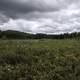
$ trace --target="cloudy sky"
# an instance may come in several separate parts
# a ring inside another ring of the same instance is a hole
[[[79,33],[80,29],[80,0],[0,0],[0,29],[5,30],[15,30],[27,32],[38,33],[48,33],[50,34],[57,33],[74,32],[78,31]]]

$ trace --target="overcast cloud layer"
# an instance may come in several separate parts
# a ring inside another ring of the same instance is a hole
[[[74,32],[78,31],[79,33],[80,29],[80,0],[0,0],[0,28],[3,30],[17,30],[26,32],[39,33],[52,33],[50,34],[57,33]]]

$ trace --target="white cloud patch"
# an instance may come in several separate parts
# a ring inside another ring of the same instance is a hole
[[[11,19],[6,23],[4,23],[1,25],[0,26],[2,30],[16,30],[26,32],[32,32],[32,28],[33,29],[38,26],[38,22],[30,21],[28,21],[23,19],[19,19],[15,20]]]

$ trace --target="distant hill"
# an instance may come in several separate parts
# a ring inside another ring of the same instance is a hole
[[[76,38],[80,39],[80,32],[68,33],[60,34],[56,35],[58,34],[52,34],[54,35],[40,33],[36,34],[32,34],[18,31],[13,30],[9,30],[3,31],[0,30],[0,39],[44,39],[42,38],[49,39],[59,39],[72,38]]]
[[[0,38],[1,38],[14,39],[25,39],[28,38],[26,37],[30,35],[30,34],[18,31],[11,30],[7,30],[5,31],[0,31]]]

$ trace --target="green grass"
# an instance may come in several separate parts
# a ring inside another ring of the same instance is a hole
[[[73,39],[55,40],[50,40],[43,39],[39,40],[0,40],[0,80],[80,80],[80,40]]]

